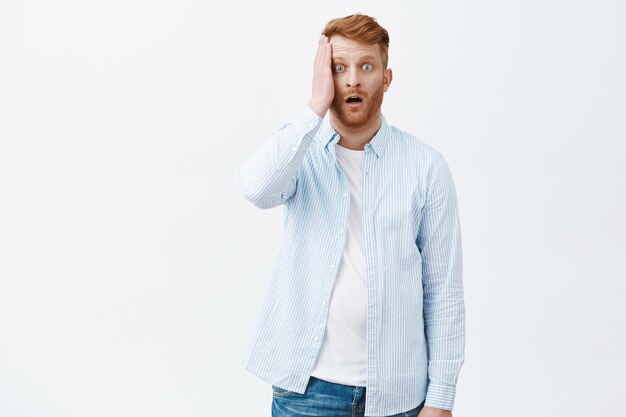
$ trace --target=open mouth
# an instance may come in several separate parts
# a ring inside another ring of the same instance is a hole
[[[362,103],[364,99],[356,95],[351,95],[345,99],[346,104],[348,108],[360,108],[361,104]]]
[[[360,97],[355,95],[349,97],[345,100],[347,104],[348,103],[360,103],[364,100]]]

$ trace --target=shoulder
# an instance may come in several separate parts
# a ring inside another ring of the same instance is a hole
[[[444,158],[440,151],[427,141],[417,136],[395,126],[387,125],[390,140],[388,145],[391,152],[397,155],[403,155],[419,164],[425,168],[432,169],[434,165],[441,163]]]

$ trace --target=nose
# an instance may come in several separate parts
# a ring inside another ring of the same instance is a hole
[[[358,71],[353,68],[348,70],[348,73],[346,79],[347,87],[356,87],[360,86],[360,81]]]

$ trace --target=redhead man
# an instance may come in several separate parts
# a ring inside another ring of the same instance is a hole
[[[243,366],[250,372],[273,386],[272,417],[324,416],[340,417],[371,416],[451,417],[459,371],[464,361],[465,313],[462,280],[461,238],[456,193],[450,170],[442,154],[422,140],[388,124],[381,112],[382,99],[392,82],[392,70],[387,67],[389,36],[373,17],[357,14],[328,21],[315,56],[311,98],[289,123],[283,124],[237,173],[237,187],[248,200],[262,209],[283,205],[285,238],[276,261]]]

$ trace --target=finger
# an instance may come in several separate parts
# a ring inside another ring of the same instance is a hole
[[[319,48],[320,56],[320,60],[323,62],[325,55],[326,49],[328,44],[328,40],[329,38],[325,36],[324,35],[320,41]]]
[[[332,61],[332,44],[328,41],[325,46],[324,57],[323,64],[326,66],[330,66]]]
[[[319,66],[321,60],[323,55],[324,40],[324,36],[322,36],[319,41],[318,43],[318,47],[316,53],[314,62],[314,66]]]

